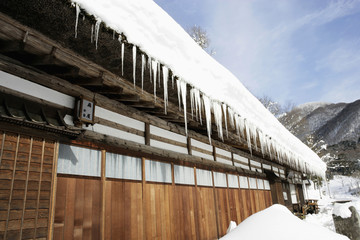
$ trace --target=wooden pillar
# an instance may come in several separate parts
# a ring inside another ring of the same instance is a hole
[[[149,123],[145,123],[145,143],[146,145],[150,145],[150,136],[151,138],[150,133],[150,125]]]
[[[106,165],[106,152],[107,151],[103,150],[101,152],[101,195],[102,193],[101,202],[101,208],[100,227],[100,231],[101,239],[104,240],[105,238],[105,214],[106,204],[105,206],[106,200],[105,201],[106,195],[106,177],[105,173]]]
[[[196,167],[194,167],[194,173],[195,189],[195,209],[198,210],[194,213],[196,218],[195,221],[197,231],[196,232],[196,238],[199,239],[200,239],[200,230],[199,230],[201,225],[200,224],[200,217],[198,211],[199,213],[198,209],[199,205],[198,207],[198,199],[197,194],[198,196],[197,182]]]
[[[192,155],[192,151],[191,138],[189,137],[187,137],[187,144],[188,154],[191,155]]]
[[[51,194],[51,198],[49,212],[49,217],[48,238],[46,239],[50,240],[53,239],[53,232],[55,213],[56,196],[57,182],[57,165],[59,153],[59,144],[57,141],[55,144],[54,150],[54,154],[52,172],[52,179]]]
[[[142,160],[142,204],[143,212],[142,210],[143,218],[143,239],[147,239],[146,232],[146,219],[145,219],[147,207],[146,209],[146,203],[145,199],[146,195],[146,188],[145,183],[146,185],[145,176],[145,158],[141,158]]]
[[[216,221],[217,233],[217,238],[219,238],[219,224],[218,207],[217,195],[216,193],[214,179],[214,175],[213,171],[211,171],[212,175],[212,183],[214,184],[212,184],[214,200],[215,208]]]

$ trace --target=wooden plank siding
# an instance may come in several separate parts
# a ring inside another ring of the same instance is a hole
[[[271,205],[271,191],[261,190],[237,189],[202,187],[135,181],[107,179],[105,190],[105,239],[215,239],[224,235],[231,219],[239,223],[252,214]],[[96,194],[96,190],[100,192],[100,179],[92,179],[61,175],[58,179],[55,222],[54,239],[100,239],[100,210],[101,194]],[[214,193],[217,198],[215,202]]]
[[[49,224],[49,214],[52,180],[52,173],[55,143],[41,139],[10,133],[0,132],[0,224],[0,239],[39,239],[46,238]]]

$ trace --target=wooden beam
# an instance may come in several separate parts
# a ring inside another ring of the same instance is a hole
[[[131,102],[126,105],[128,105],[132,107],[146,109],[152,109],[156,108],[155,104],[152,102],[142,101],[137,102],[131,103]]]
[[[0,44],[0,52],[3,53],[20,52],[24,51],[24,46],[25,46],[24,42],[16,41],[1,41]]]
[[[74,79],[78,78],[80,70],[81,69],[74,67],[72,67],[70,68],[65,71],[58,72],[52,73],[54,75],[60,78],[67,79],[72,78],[70,79]]]
[[[82,86],[103,86],[104,84],[104,79],[100,77],[95,77],[97,78],[82,79],[78,79],[74,81],[74,85],[75,84]]]
[[[93,89],[90,89],[93,91],[100,94],[109,95],[119,95],[123,93],[123,88],[119,87],[111,87],[107,86],[103,86],[101,87],[97,87]]]
[[[129,94],[125,94],[121,95],[117,97],[111,98],[111,99],[123,102],[140,102],[140,97],[139,95]]]

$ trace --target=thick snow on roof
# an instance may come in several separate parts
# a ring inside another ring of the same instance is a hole
[[[229,233],[220,240],[232,240],[239,239],[246,240],[263,239],[286,240],[290,239],[295,240],[301,240],[305,239],[310,240],[328,239],[337,240],[344,240],[349,238],[336,233],[324,227],[309,223],[301,220],[295,216],[284,206],[276,204],[268,208],[249,217],[245,220]],[[259,230],[261,226],[261,232]]]
[[[183,29],[170,16],[151,0],[72,0],[75,4],[88,13],[94,15],[97,19],[116,31],[125,35],[128,42],[137,46],[151,58],[171,69],[180,81],[188,84],[202,93],[202,104],[205,110],[205,115],[209,116],[210,108],[214,113],[217,127],[222,128],[223,114],[222,109],[228,111],[229,120],[239,132],[246,131],[249,141],[250,136],[254,139],[258,138],[262,144],[261,148],[262,152],[270,153],[270,149],[276,150],[278,156],[272,156],[291,165],[300,170],[308,170],[319,175],[324,175],[325,165],[318,156],[293,135],[284,127],[277,120],[241,83],[232,73],[201,49]],[[210,127],[209,120],[208,116],[206,125]],[[195,105],[200,99],[194,99]],[[186,86],[184,83],[177,86]],[[196,98],[196,92],[193,97]]]

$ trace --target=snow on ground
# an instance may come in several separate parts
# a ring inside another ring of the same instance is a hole
[[[335,176],[328,184],[324,184],[320,191],[312,186],[307,192],[308,196],[313,199],[319,199],[318,203],[321,211],[317,214],[308,214],[303,221],[293,215],[286,207],[279,205],[275,205],[249,217],[221,239],[223,240],[244,239],[334,239],[349,239],[346,237],[335,233],[335,227],[333,221],[332,214],[341,215],[344,217],[351,215],[348,206],[354,206],[360,214],[360,196],[353,193],[359,190],[360,179],[358,178],[343,176]],[[258,230],[261,225],[261,231]]]
[[[307,215],[305,221],[309,223],[325,227],[335,232],[335,227],[333,222],[332,215],[333,213],[337,215],[349,216],[350,212],[347,207],[354,206],[360,214],[360,199],[359,195],[351,195],[359,187],[360,179],[352,177],[342,176],[334,176],[334,179],[330,180],[328,186],[326,185],[322,187],[322,197],[318,202],[320,209],[319,214],[311,214]],[[345,203],[338,203],[343,202]]]
[[[246,240],[263,239],[286,240],[290,239],[295,240],[319,240],[323,239],[330,240],[336,240],[349,239],[346,237],[336,233],[324,227],[309,223],[300,219],[292,214],[286,207],[278,204],[276,204],[268,208],[249,217],[221,239],[224,240],[233,240],[237,239]]]

